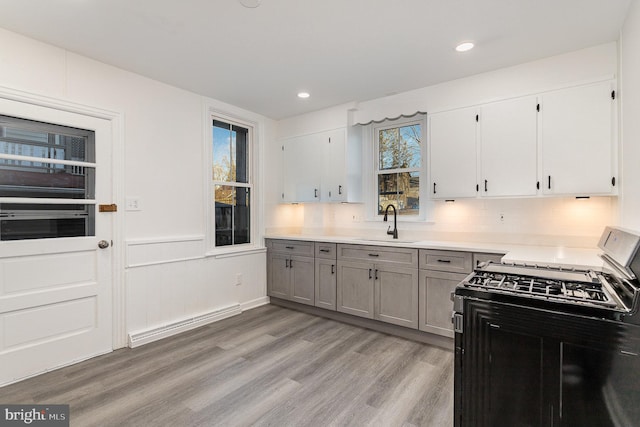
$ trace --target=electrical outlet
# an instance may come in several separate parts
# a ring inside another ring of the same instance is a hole
[[[242,284],[242,281],[243,277],[242,273],[237,273],[236,276],[236,286],[238,286]]]

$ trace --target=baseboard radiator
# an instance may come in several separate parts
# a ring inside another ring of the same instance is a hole
[[[133,348],[174,335],[180,333],[242,313],[240,303],[226,307],[196,316],[180,320],[158,327],[146,330],[130,333],[128,339],[129,347]]]

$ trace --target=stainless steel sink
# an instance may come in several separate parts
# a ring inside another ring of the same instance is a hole
[[[377,242],[394,243],[415,243],[419,241],[420,240],[408,240],[402,239],[382,238],[358,238],[354,239],[357,241],[366,242],[379,243]]]

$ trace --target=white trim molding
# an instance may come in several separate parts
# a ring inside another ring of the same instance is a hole
[[[175,321],[171,323],[140,331],[130,333],[128,339],[129,347],[133,348],[187,331],[198,327],[234,316],[243,313],[240,304],[234,304],[213,311]]]

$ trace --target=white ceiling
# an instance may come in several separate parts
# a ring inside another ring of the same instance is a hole
[[[122,68],[277,119],[353,101],[363,101],[616,40],[631,0],[262,0],[258,8],[245,8],[237,0],[0,0],[0,26],[5,28]],[[455,44],[465,40],[475,41],[476,49],[463,54],[454,52]],[[295,94],[302,90],[310,92],[312,97],[302,101]]]

